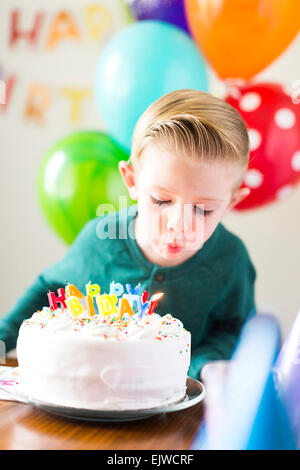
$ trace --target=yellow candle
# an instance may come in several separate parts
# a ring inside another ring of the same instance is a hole
[[[71,312],[73,317],[75,318],[82,313],[84,309],[82,305],[80,303],[77,296],[68,296],[70,297],[66,298],[66,303]]]
[[[100,290],[100,286],[97,284],[92,284],[89,282],[90,283],[86,284],[86,294],[87,309],[90,316],[94,316],[96,314],[94,306],[93,297],[99,294],[101,289]]]
[[[93,297],[91,295],[87,295],[86,298],[87,307],[88,313],[90,316],[94,316],[96,314],[93,301]]]
[[[99,310],[99,313],[105,316],[113,314],[118,314],[118,311],[116,306],[118,298],[115,294],[105,294],[99,295],[99,294],[95,296],[96,300],[97,306]]]
[[[118,312],[121,320],[125,313],[127,313],[131,315],[134,315],[135,313],[132,308],[128,300],[129,299],[122,297],[119,301],[118,308]]]
[[[100,294],[101,289],[99,285],[98,284],[94,284],[88,283],[86,286],[86,291],[87,295],[94,296]]]

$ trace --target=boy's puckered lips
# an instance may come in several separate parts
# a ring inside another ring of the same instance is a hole
[[[167,243],[167,249],[169,253],[171,253],[175,254],[180,252],[181,250],[182,252],[183,247],[179,245],[175,244],[173,244],[169,243],[168,245]]]

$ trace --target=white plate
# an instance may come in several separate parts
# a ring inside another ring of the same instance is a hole
[[[64,417],[81,420],[92,421],[108,421],[112,422],[138,420],[147,418],[158,414],[172,412],[182,410],[188,408],[197,404],[203,400],[205,396],[205,389],[202,383],[193,378],[189,377],[187,379],[187,385],[186,394],[184,398],[174,403],[168,405],[146,409],[130,410],[96,410],[76,408],[64,406],[61,406],[37,400],[26,397],[22,397],[22,401],[42,410]],[[15,399],[14,394],[6,391],[7,395]]]

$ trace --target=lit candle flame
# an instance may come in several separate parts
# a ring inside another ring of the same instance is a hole
[[[155,294],[151,297],[150,302],[152,302],[160,299],[164,294],[165,293],[159,293]]]
[[[159,300],[164,294],[162,293],[157,293],[152,296],[150,300],[150,307],[148,313],[148,314],[152,314],[154,311],[157,304]]]

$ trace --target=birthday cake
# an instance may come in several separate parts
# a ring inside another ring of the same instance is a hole
[[[63,406],[102,410],[130,410],[145,409],[166,405],[177,401],[185,397],[187,373],[190,363],[191,334],[184,327],[181,321],[169,314],[161,316],[154,311],[159,297],[153,296],[147,300],[149,294],[145,291],[139,296],[137,288],[127,287],[127,294],[121,283],[113,283],[110,294],[100,294],[100,285],[88,283],[85,297],[73,284],[58,290],[58,295],[48,292],[50,306],[36,312],[22,323],[17,342],[17,354],[19,365],[19,390],[32,399]]]

